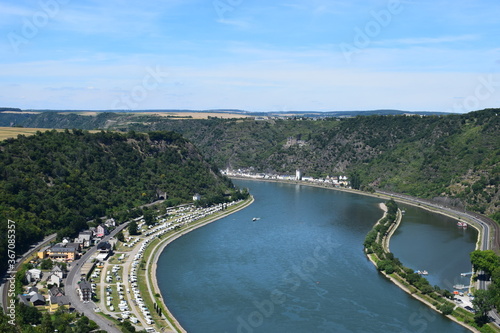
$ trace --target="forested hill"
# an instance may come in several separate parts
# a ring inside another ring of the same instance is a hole
[[[19,255],[31,244],[45,235],[58,232],[60,236],[74,236],[78,231],[88,228],[87,221],[96,217],[113,216],[120,220],[125,219],[127,210],[154,201],[166,192],[167,199],[173,202],[190,202],[195,192],[214,201],[223,201],[232,187],[231,181],[221,176],[217,169],[205,161],[197,149],[179,134],[171,132],[153,132],[148,134],[100,132],[93,134],[79,130],[60,132],[50,131],[27,137],[23,136],[0,142],[0,233],[7,234],[7,218],[16,222],[16,251]],[[0,237],[0,271],[4,271],[6,262],[7,237]]]
[[[254,171],[292,173],[297,169],[310,176],[343,175],[357,175],[363,189],[379,188],[426,198],[435,198],[491,216],[500,222],[498,185],[500,172],[500,121],[498,116],[500,109],[488,109],[459,115],[427,116],[408,116],[404,115],[386,116],[377,115],[342,118],[309,119],[305,118],[256,120],[252,119],[168,119],[159,116],[104,113],[93,116],[56,114],[52,112],[39,114],[22,125],[36,127],[70,127],[91,129],[100,128],[144,132],[155,130],[165,130],[178,132],[193,143],[220,168],[254,168]]]
[[[293,173],[295,169],[301,169],[305,175],[319,176],[334,175],[358,175],[363,189],[379,188],[426,198],[433,198],[491,216],[500,222],[499,206],[500,202],[499,184],[500,174],[500,109],[490,109],[458,115],[434,116],[362,116],[346,119],[330,118],[315,121],[303,119],[289,120],[224,120],[220,119],[200,120],[157,120],[146,123],[133,123],[127,127],[139,130],[172,130],[181,133],[195,144],[220,167],[245,168],[252,167],[257,171]]]

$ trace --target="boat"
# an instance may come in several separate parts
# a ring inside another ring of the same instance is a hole
[[[261,219],[257,217],[256,217],[255,217],[251,220],[253,221],[257,221]]]
[[[428,272],[425,270],[422,271],[418,270],[414,272],[420,275],[428,275]]]
[[[461,221],[457,222],[457,226],[460,227],[466,228],[468,225],[466,222],[462,222]]]

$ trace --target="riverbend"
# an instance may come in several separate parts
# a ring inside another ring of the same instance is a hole
[[[235,181],[239,187],[249,187],[256,199],[255,204],[229,217],[183,237],[166,248],[159,259],[157,274],[159,286],[173,314],[188,332],[263,332],[346,331],[432,331],[467,332],[465,328],[458,326],[440,315],[425,312],[418,303],[380,276],[364,255],[362,249],[363,238],[382,214],[379,207],[381,198],[355,195],[351,193],[329,191],[325,189],[289,184],[243,181]],[[351,321],[353,317],[362,317],[363,321]]]

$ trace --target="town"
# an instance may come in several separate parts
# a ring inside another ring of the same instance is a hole
[[[233,177],[240,177],[247,178],[268,180],[293,181],[301,181],[320,184],[329,184],[335,187],[339,187],[350,188],[350,183],[347,176],[343,175],[337,176],[327,176],[323,178],[315,178],[308,176],[304,176],[301,170],[296,170],[295,175],[284,175],[272,173],[263,173],[255,172],[251,167],[246,169],[239,169],[235,170],[229,169],[221,170],[222,174]]]
[[[170,234],[174,235],[176,231],[183,231],[185,226],[202,222],[242,202],[240,200],[204,208],[197,207],[193,204],[186,204],[167,209],[166,213],[156,217],[154,224],[147,225],[143,215],[124,224],[137,223],[137,235],[132,235],[127,228],[123,228],[115,237],[104,240],[117,226],[115,219],[108,219],[100,225],[81,232],[72,240],[65,237],[61,242],[44,247],[37,251],[29,261],[30,269],[26,270],[24,293],[18,295],[18,299],[27,306],[35,306],[39,311],[54,313],[60,308],[71,312],[80,310],[82,305],[90,304],[92,311],[118,323],[127,321],[138,330],[145,329],[149,332],[155,332],[157,328],[164,327],[168,324],[160,306],[156,302],[146,272],[146,261],[153,251],[149,247],[153,243],[157,245],[161,244],[163,235]],[[80,273],[74,285],[66,280],[72,269]],[[71,299],[68,288],[74,288],[79,299]],[[92,249],[96,250],[87,260],[83,255]],[[195,202],[201,197],[197,194],[192,197]]]

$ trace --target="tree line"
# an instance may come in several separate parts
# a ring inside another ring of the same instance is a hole
[[[228,178],[222,176],[216,168],[204,159],[197,148],[176,132],[154,132],[147,134],[131,132],[124,134],[102,131],[94,134],[75,129],[62,132],[49,131],[31,136],[20,136],[0,142],[0,233],[7,235],[7,219],[16,221],[16,254],[21,254],[32,244],[49,234],[57,232],[60,239],[64,236],[75,237],[79,231],[88,228],[88,221],[104,216],[115,217],[120,223],[133,216],[135,207],[150,203],[165,195],[166,202],[173,204],[192,202],[193,194],[198,193],[207,200],[230,200],[231,196],[239,193]],[[0,237],[0,272],[6,272],[7,237]]]

